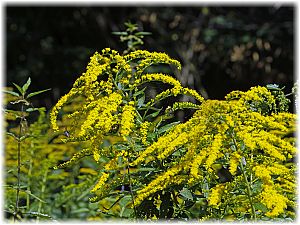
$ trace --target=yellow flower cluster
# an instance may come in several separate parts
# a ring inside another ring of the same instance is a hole
[[[122,96],[117,93],[113,93],[108,96],[106,96],[95,102],[96,106],[91,110],[89,112],[86,118],[86,119],[81,126],[81,130],[79,134],[79,136],[84,136],[90,132],[88,131],[98,133],[101,129],[101,133],[105,133],[109,132],[112,126],[117,123],[117,118],[113,115],[117,110],[122,101]]]
[[[240,162],[242,156],[237,152],[235,152],[231,154],[229,162],[229,172],[233,175],[235,175]]]
[[[205,162],[205,167],[209,172],[213,172],[212,171],[211,167],[214,162],[219,158],[223,156],[223,154],[221,152],[221,148],[223,144],[224,137],[219,132],[215,137],[211,145],[208,150],[209,154]]]
[[[109,68],[110,60],[106,57],[104,57],[97,52],[89,59],[91,59],[87,67],[87,71],[80,77],[76,80],[72,88],[69,93],[63,96],[54,107],[50,115],[50,121],[54,130],[57,131],[59,130],[57,123],[57,117],[58,113],[64,105],[74,97],[74,96],[79,95],[84,93],[85,96],[87,96],[86,99],[92,101],[94,100],[94,95],[98,95],[98,88],[99,83],[97,80],[98,76],[105,72]],[[108,89],[111,85],[111,81],[110,79],[106,82],[101,81],[102,87],[104,84],[107,86],[105,90],[109,92]]]
[[[153,81],[160,81],[164,83],[168,83],[174,87],[170,89],[168,89],[155,96],[155,98],[148,102],[146,106],[150,106],[157,102],[158,102],[166,98],[171,96],[175,96],[175,97],[180,94],[187,95],[192,97],[199,101],[200,103],[204,101],[204,99],[197,91],[187,88],[182,87],[180,82],[174,78],[170,76],[159,73],[154,73],[156,74],[150,74],[142,75],[142,79],[137,79],[136,82],[136,86],[146,82]],[[194,104],[192,108],[200,108]]]
[[[135,205],[139,205],[142,201],[152,194],[158,191],[162,190],[169,185],[173,183],[179,184],[185,179],[177,179],[176,181],[175,177],[181,170],[180,166],[176,166],[174,167],[169,169],[163,174],[152,181],[144,188],[141,190],[137,191],[137,196],[135,200]]]
[[[175,102],[172,107],[172,111],[175,111],[181,109],[199,109],[200,107],[199,105],[189,102]]]
[[[245,105],[249,104],[253,104],[258,105],[262,103],[266,103],[269,107],[269,109],[273,109],[271,108],[275,107],[275,99],[272,95],[270,91],[267,88],[263,87],[257,86],[255,87],[251,87],[251,89],[249,91],[245,92],[238,91],[234,91],[229,94],[225,97],[227,100],[231,100],[238,99],[244,103]],[[259,111],[261,110],[259,109],[258,109]]]
[[[180,124],[168,135],[160,137],[157,142],[153,143],[152,145],[148,147],[140,154],[138,158],[134,160],[131,164],[131,166],[135,166],[145,161],[150,154],[150,162],[152,158],[153,160],[154,153],[158,154],[157,158],[162,159],[166,157],[171,153],[176,150],[179,146],[183,145],[189,141],[187,137],[189,135],[184,132],[182,132],[186,125],[182,124]]]
[[[192,176],[196,179],[202,178],[200,177],[199,176],[199,167],[203,162],[203,161],[207,156],[208,151],[203,149],[193,160],[193,161],[190,166],[190,172],[191,176]],[[191,182],[195,179],[191,178],[193,180],[189,181]]]
[[[260,196],[261,200],[262,203],[265,204],[268,209],[270,209],[271,210],[266,213],[266,216],[271,217],[275,217],[279,215],[285,211],[283,210],[287,208],[287,202],[289,202],[289,199],[281,194],[278,193],[274,188],[274,186],[270,185],[265,185],[262,192]]]
[[[144,83],[146,81],[161,81],[161,82],[169,84],[174,86],[175,87],[181,87],[181,83],[179,81],[172,77],[171,76],[160,73],[154,73],[152,74],[146,74],[141,76],[141,83]]]
[[[258,165],[254,167],[253,170],[256,176],[262,180],[263,182],[267,184],[272,183],[271,173],[267,168],[267,167],[262,165]]]
[[[176,60],[170,58],[167,54],[163,53],[154,52],[150,52],[143,50],[137,50],[126,55],[124,58],[127,61],[131,61],[137,59],[142,59],[136,69],[135,77],[139,77],[144,71],[146,68],[154,64],[162,64],[160,63],[168,64],[172,64],[176,66],[180,71],[181,67],[180,63]]]
[[[210,206],[214,206],[212,207],[218,208],[218,207],[220,204],[225,187],[225,185],[223,184],[218,184],[213,188],[212,188],[208,198],[208,205]]]
[[[140,129],[141,139],[142,143],[146,146],[150,143],[147,142],[147,136],[149,127],[151,123],[147,121],[146,121],[142,123]]]
[[[71,159],[66,162],[63,163],[59,165],[54,167],[54,169],[64,168],[70,165],[75,162],[76,162],[83,157],[91,154],[89,149],[84,149],[79,152],[74,154]]]
[[[102,188],[107,180],[108,180],[109,176],[109,174],[107,173],[103,173],[101,177],[95,186],[91,191],[92,192],[98,191],[97,190]]]
[[[135,108],[133,105],[134,105],[134,102],[132,101],[127,104],[129,105],[124,106],[123,109],[121,123],[121,128],[120,133],[122,137],[126,140],[126,137],[131,133],[132,129],[134,126]]]
[[[187,88],[183,88],[180,90],[180,94],[188,95],[193,97],[200,102],[200,103],[204,101],[204,99],[197,91]]]

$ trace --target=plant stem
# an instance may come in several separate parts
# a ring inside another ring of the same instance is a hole
[[[15,221],[19,212],[19,202],[20,184],[20,177],[21,159],[21,146],[22,128],[22,123],[24,119],[23,110],[24,112],[23,103],[21,106],[21,117],[19,125],[19,133],[17,149],[17,187],[16,198],[16,202],[14,220]]]
[[[132,191],[131,176],[130,177],[129,162],[130,164],[129,159],[129,150],[128,148],[127,155],[127,171],[129,182],[129,187],[132,200],[133,206],[135,217],[136,220],[137,218],[137,213],[134,200],[134,195]]]
[[[252,198],[252,194],[250,185],[247,179],[247,176],[242,162],[240,160],[240,166],[243,174],[244,180],[246,184],[247,189],[247,193],[251,207],[252,213],[251,218],[254,218],[254,221],[256,221],[255,207],[254,207]]]
[[[31,154],[29,166],[28,175],[27,188],[27,192],[30,193],[31,191],[31,178],[32,172],[33,162],[32,157],[33,159],[33,152],[31,149]],[[30,204],[30,197],[28,193],[26,201],[26,209],[29,210]]]
[[[244,179],[247,189],[247,193],[251,208],[252,213],[251,215],[251,219],[255,219],[253,220],[256,221],[256,217],[255,208],[253,204],[252,195],[252,193],[250,185],[248,181],[245,169],[243,165],[243,163],[240,159],[240,165],[243,175]],[[238,150],[237,143],[232,133],[232,137],[235,147],[235,149]]]
[[[44,199],[44,194],[46,186],[47,177],[48,173],[48,168],[47,168],[44,173],[43,179],[42,181],[41,196],[40,194],[41,199]],[[41,213],[42,206],[43,202],[40,201],[39,204],[38,209],[38,213]],[[37,223],[39,222],[39,218],[38,216],[36,221]]]

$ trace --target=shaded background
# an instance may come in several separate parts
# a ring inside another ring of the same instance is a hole
[[[6,85],[11,86],[12,82],[23,84],[30,75],[32,79],[31,91],[52,88],[51,92],[47,92],[35,98],[34,106],[46,106],[48,110],[54,105],[60,96],[68,92],[76,78],[84,71],[89,61],[89,57],[96,51],[109,47],[122,52],[126,47],[125,43],[120,43],[119,38],[110,32],[124,30],[124,22],[129,21],[139,24],[140,30],[151,32],[151,36],[145,37],[143,49],[165,52],[182,63],[183,69],[180,74],[176,71],[175,75],[185,86],[198,90],[205,98],[223,99],[226,94],[233,90],[246,90],[253,86],[274,83],[287,87],[285,91],[289,92],[294,83],[294,23],[295,7],[291,5],[272,5],[256,7],[206,7],[202,6],[178,7],[124,7],[94,6],[88,7],[20,6],[7,4],[5,8],[5,17],[6,33],[5,37],[6,55]]]

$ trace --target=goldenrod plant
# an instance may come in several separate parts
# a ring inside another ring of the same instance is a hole
[[[11,203],[8,206],[8,210],[7,212],[12,214],[14,221],[19,220],[22,216],[23,212],[21,204],[21,199],[23,196],[26,200],[26,207],[28,207],[30,203],[30,197],[34,197],[41,202],[44,202],[41,199],[33,194],[30,186],[25,185],[23,179],[24,167],[23,165],[25,161],[24,156],[31,154],[35,144],[33,142],[30,150],[26,144],[27,140],[36,134],[30,132],[27,120],[30,113],[34,111],[38,111],[43,114],[45,109],[41,108],[34,108],[30,102],[30,98],[36,95],[43,93],[49,89],[31,93],[28,93],[28,89],[31,83],[31,79],[29,77],[27,81],[22,87],[16,84],[13,85],[17,88],[17,92],[10,90],[3,91],[11,97],[7,99],[10,104],[19,106],[18,109],[10,109],[6,108],[4,111],[7,120],[16,120],[16,127],[12,127],[14,123],[10,123],[9,132],[6,132],[7,137],[6,142],[6,166],[8,173],[12,173],[14,175],[7,177],[5,188],[8,189],[6,193],[7,194],[13,193],[15,200],[15,204]],[[30,184],[31,168],[33,163],[31,158],[29,165],[28,175],[26,178]],[[35,212],[37,216],[42,215],[38,212]],[[9,144],[9,142],[14,142],[14,144]],[[34,212],[25,212],[31,214]],[[39,128],[43,130],[43,127]]]
[[[84,147],[66,162],[54,167],[57,169],[75,165],[81,158],[90,156],[97,164],[91,175],[97,179],[88,189],[92,195],[89,201],[98,203],[98,214],[89,218],[92,220],[100,218],[169,219],[227,220],[248,221],[266,220],[283,221],[293,220],[295,216],[296,199],[295,192],[295,157],[296,153],[294,133],[296,128],[296,115],[287,111],[288,100],[281,89],[275,85],[264,87],[256,86],[247,91],[234,91],[225,96],[225,100],[206,100],[194,90],[182,86],[180,82],[169,74],[156,72],[151,69],[157,65],[168,65],[173,69],[181,69],[181,64],[164,53],[150,52],[143,50],[132,51],[123,56],[114,50],[107,48],[92,56],[85,72],[75,82],[72,89],[57,102],[50,114],[50,120],[54,132],[65,132],[64,124],[68,124],[67,135],[62,141],[66,143],[81,143]],[[193,116],[185,122],[177,121],[175,115],[176,111],[185,109],[194,110]],[[163,83],[168,87],[155,95],[147,90],[153,81],[157,85]],[[177,102],[170,104],[171,100],[180,95],[187,95],[194,98],[194,102]],[[66,109],[75,100],[78,108],[69,113]]]
[[[5,107],[4,111],[6,134],[4,138],[5,152],[5,156],[4,199],[5,218],[10,221],[43,220],[56,220],[68,217],[78,217],[79,212],[75,212],[74,205],[78,211],[79,203],[76,199],[81,196],[76,196],[75,201],[72,196],[79,187],[73,189],[73,193],[66,193],[67,187],[73,183],[75,179],[93,180],[90,174],[84,171],[85,164],[82,164],[82,170],[73,168],[73,170],[52,170],[58,161],[65,161],[69,156],[69,154],[74,154],[78,151],[79,145],[71,143],[67,145],[61,142],[60,137],[64,136],[65,131],[58,133],[53,133],[49,126],[49,121],[44,108],[37,108],[30,102],[31,98],[48,90],[28,93],[31,81],[30,77],[24,86],[15,85],[17,92],[8,87],[5,91],[4,103]]]

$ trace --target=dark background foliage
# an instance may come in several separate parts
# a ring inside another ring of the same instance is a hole
[[[124,22],[129,21],[139,24],[140,30],[152,32],[151,36],[145,37],[145,43],[142,49],[165,52],[180,61],[183,66],[183,70],[174,74],[184,85],[197,90],[207,98],[223,99],[224,95],[233,90],[246,90],[252,86],[276,83],[290,91],[294,81],[294,25],[295,7],[291,5],[280,5],[231,7],[203,6],[178,7],[174,6],[162,7],[155,6],[147,7],[112,7],[99,5],[88,7],[31,6],[5,5],[5,17],[6,33],[5,37],[6,55],[6,85],[11,86],[12,82],[23,84],[27,79],[29,75],[32,79],[31,91],[52,88],[51,92],[45,93],[36,100],[35,105],[42,105],[50,109],[60,96],[68,92],[76,78],[84,71],[91,55],[95,52],[107,47],[113,48],[122,52],[126,47],[125,43],[120,43],[119,38],[110,32],[124,30]]]

